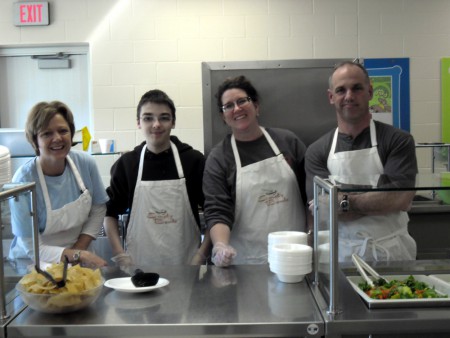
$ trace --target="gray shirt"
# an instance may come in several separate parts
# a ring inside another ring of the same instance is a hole
[[[378,145],[377,149],[384,169],[384,174],[388,175],[397,176],[402,175],[415,177],[418,171],[415,148],[415,143],[413,137],[407,132],[384,123],[375,120],[376,136]],[[310,145],[307,150],[305,160],[305,167],[307,178],[307,183],[306,187],[308,200],[313,199],[313,179],[315,175],[326,179],[330,173],[327,167],[327,162],[335,130],[335,128]],[[370,132],[370,128],[366,127],[355,139],[345,134],[339,133],[336,146],[336,152],[348,151],[364,149],[371,147]]]
[[[231,146],[231,135],[227,135],[222,141],[213,148],[206,161],[205,169],[203,177],[203,190],[205,197],[204,212],[205,222],[209,228],[218,223],[224,223],[232,228],[234,220],[235,204],[236,174],[236,166],[234,157]],[[271,136],[288,163],[295,173],[302,197],[303,205],[297,207],[305,207],[306,198],[305,185],[304,157],[306,151],[306,147],[302,141],[292,132],[288,130],[275,128],[266,128],[267,132]],[[256,140],[248,142],[242,142],[236,141],[242,166],[248,165],[276,155],[272,150],[265,137],[262,136]]]

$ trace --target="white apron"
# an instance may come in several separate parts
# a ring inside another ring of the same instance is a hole
[[[234,135],[231,140],[233,152],[236,163],[236,188],[235,221],[230,237],[230,245],[236,249],[237,253],[232,264],[262,264],[267,263],[268,249],[268,233],[276,231],[305,231],[305,212],[295,174],[270,136],[265,129],[260,127],[276,156],[242,167]]]
[[[40,243],[51,246],[58,246],[68,248],[72,247],[74,243],[78,240],[83,225],[87,220],[92,204],[92,198],[89,192],[86,188],[78,171],[74,163],[68,154],[66,158],[77,181],[80,191],[80,197],[72,202],[65,205],[61,208],[53,210],[52,209],[47,187],[42,169],[38,157],[36,160],[36,166],[41,186],[46,207],[47,220],[45,229],[40,236]],[[46,257],[40,257],[42,261],[46,261]]]
[[[201,235],[190,205],[183,171],[178,151],[175,145],[171,141],[171,147],[177,168],[179,179],[160,181],[142,181],[142,175],[146,146],[144,146],[141,153],[137,181],[134,194],[131,214],[126,237],[126,245],[127,251],[132,257],[134,264],[139,266],[160,265],[179,265],[188,264],[199,247]]]
[[[416,256],[416,245],[407,228],[409,218],[406,212],[396,212],[378,216],[365,216],[353,221],[339,222],[339,261],[351,261],[351,254],[356,253],[367,261],[380,260],[413,260]],[[375,125],[372,119],[370,125],[371,148],[335,153],[338,134],[338,129],[336,129],[327,162],[328,170],[332,176],[350,177],[356,173],[362,173],[366,176],[377,176],[383,174],[384,170],[378,152]]]

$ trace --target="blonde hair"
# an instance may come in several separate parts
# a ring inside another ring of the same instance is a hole
[[[35,151],[36,155],[40,155],[37,138],[39,132],[48,126],[51,120],[55,115],[60,114],[67,122],[69,126],[71,134],[71,140],[73,140],[75,129],[73,114],[67,105],[59,101],[53,101],[51,102],[40,102],[33,106],[28,115],[25,127],[26,138],[33,147]]]

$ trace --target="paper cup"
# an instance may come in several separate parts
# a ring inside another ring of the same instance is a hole
[[[113,139],[99,139],[99,143],[101,152],[104,153],[113,153],[115,150],[115,143]]]

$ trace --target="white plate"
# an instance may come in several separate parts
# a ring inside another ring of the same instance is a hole
[[[121,278],[117,278],[108,280],[103,284],[107,287],[112,288],[116,290],[121,292],[134,293],[139,293],[151,291],[156,289],[161,288],[169,284],[168,280],[160,277],[157,284],[153,286],[145,287],[136,287],[132,282],[130,277],[125,277]]]

